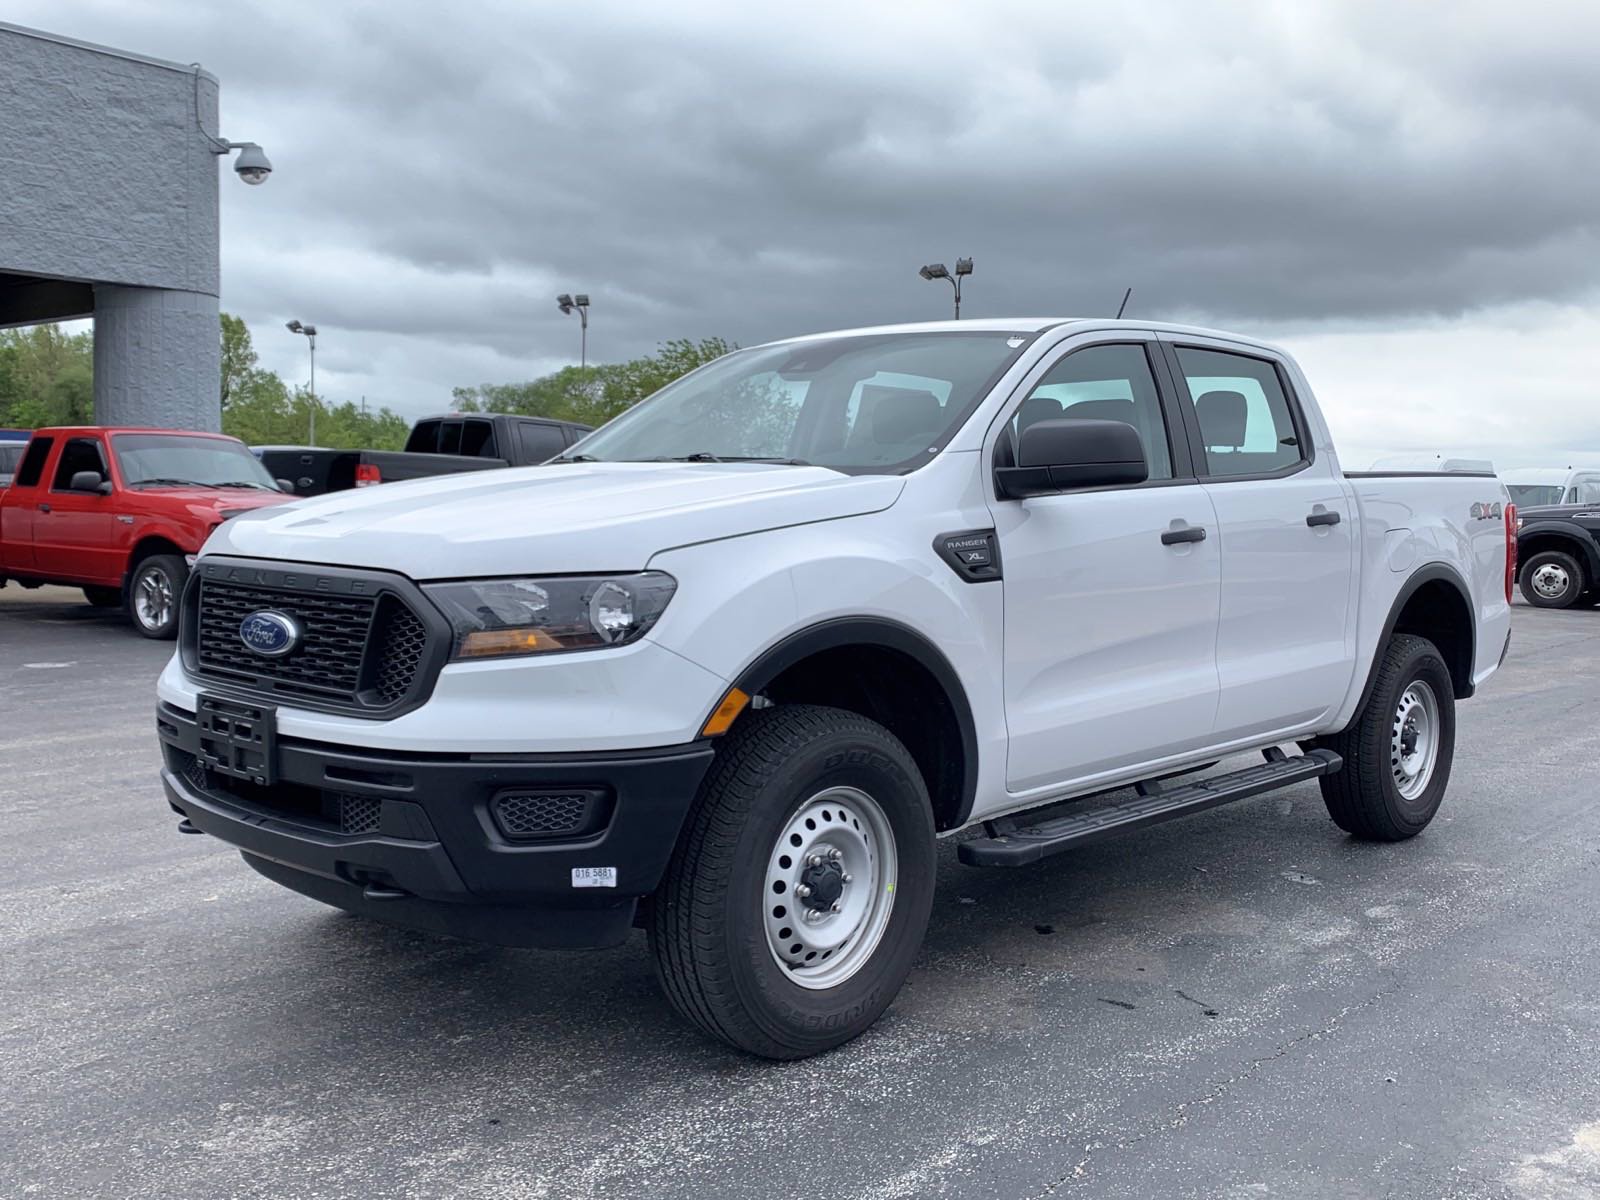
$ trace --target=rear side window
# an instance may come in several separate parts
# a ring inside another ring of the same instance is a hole
[[[1303,462],[1306,457],[1289,402],[1273,363],[1237,354],[1179,346],[1175,351],[1197,418],[1209,476],[1257,475],[1276,472]]]
[[[412,430],[405,445],[405,451],[415,453],[433,453],[437,451],[441,422],[436,420],[418,422]]]
[[[52,490],[69,490],[73,475],[82,471],[96,471],[104,478],[108,475],[99,444],[96,440],[87,438],[72,438],[65,444],[55,472]]]
[[[1089,346],[1072,352],[1050,369],[1020,406],[1012,421],[1013,445],[1030,424],[1046,419],[1087,419],[1120,421],[1132,426],[1141,436],[1151,481],[1173,479],[1172,459],[1159,396],[1144,345],[1131,343]]]
[[[566,447],[562,427],[534,422],[520,422],[518,426],[518,437],[523,461],[530,463],[542,462],[560,453]]]
[[[53,438],[35,438],[31,439],[14,483],[17,487],[33,487],[38,485],[42,476],[45,464],[53,444]]]
[[[498,456],[492,423],[485,420],[472,420],[463,423],[459,452],[462,456],[494,458]]]

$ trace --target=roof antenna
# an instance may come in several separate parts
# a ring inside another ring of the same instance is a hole
[[[1131,296],[1132,289],[1131,286],[1126,289],[1125,294],[1117,311],[1115,319],[1121,319]]]

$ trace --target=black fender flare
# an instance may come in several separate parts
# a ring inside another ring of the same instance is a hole
[[[1556,520],[1545,519],[1526,524],[1517,532],[1518,556],[1518,574],[1520,579],[1522,565],[1538,551],[1524,551],[1524,541],[1543,536],[1559,538],[1584,567],[1591,584],[1600,583],[1600,547],[1596,546],[1594,539],[1581,530],[1568,523]]]
[[[787,668],[818,652],[848,646],[876,646],[900,652],[924,667],[938,684],[955,717],[962,743],[963,769],[958,811],[952,829],[965,824],[971,814],[977,789],[979,751],[975,723],[965,689],[955,668],[931,640],[908,625],[883,617],[847,617],[827,620],[790,634],[758,655],[738,676],[733,685],[751,696],[757,695]]]
[[[1459,572],[1451,565],[1441,562],[1431,562],[1417,569],[1404,582],[1392,603],[1373,653],[1373,657],[1352,721],[1363,712],[1375,687],[1381,653],[1393,635],[1401,613],[1409,601],[1423,586],[1436,581],[1444,582],[1457,592],[1468,614],[1470,645],[1470,656],[1463,684],[1456,698],[1469,698],[1474,692],[1473,677],[1476,657],[1477,617],[1473,604],[1471,590]]]

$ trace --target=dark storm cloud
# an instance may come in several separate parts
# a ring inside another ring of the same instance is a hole
[[[721,334],[747,343],[810,329],[945,315],[949,293],[915,277],[921,262],[972,254],[979,265],[966,296],[972,314],[1108,312],[1131,283],[1136,313],[1254,324],[1375,321],[1593,294],[1600,248],[1600,74],[1592,66],[1600,25],[1591,5],[1543,6],[1538,23],[1506,5],[1401,6],[1130,5],[1109,13],[1060,5],[910,6],[609,5],[383,6],[244,4],[206,9],[175,3],[56,11],[40,6],[15,18],[170,58],[198,58],[222,78],[225,133],[266,143],[278,169],[267,189],[225,187],[225,303],[247,313],[278,314],[313,304],[323,325],[351,331],[349,368],[385,335],[484,348],[480,372],[567,357],[574,332],[553,311],[556,290],[587,290],[595,300],[594,344],[605,358],[641,353],[666,336]]]

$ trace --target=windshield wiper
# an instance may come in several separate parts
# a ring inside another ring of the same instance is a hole
[[[586,463],[599,462],[601,460],[591,455],[585,454],[578,454],[574,455],[564,455],[558,456],[550,461],[554,463]]]
[[[188,479],[165,477],[152,477],[131,483],[129,487],[137,487],[149,485],[184,486],[207,487],[211,485]]]
[[[252,488],[261,490],[276,491],[280,489],[252,481],[223,481],[209,486],[220,488]]]

